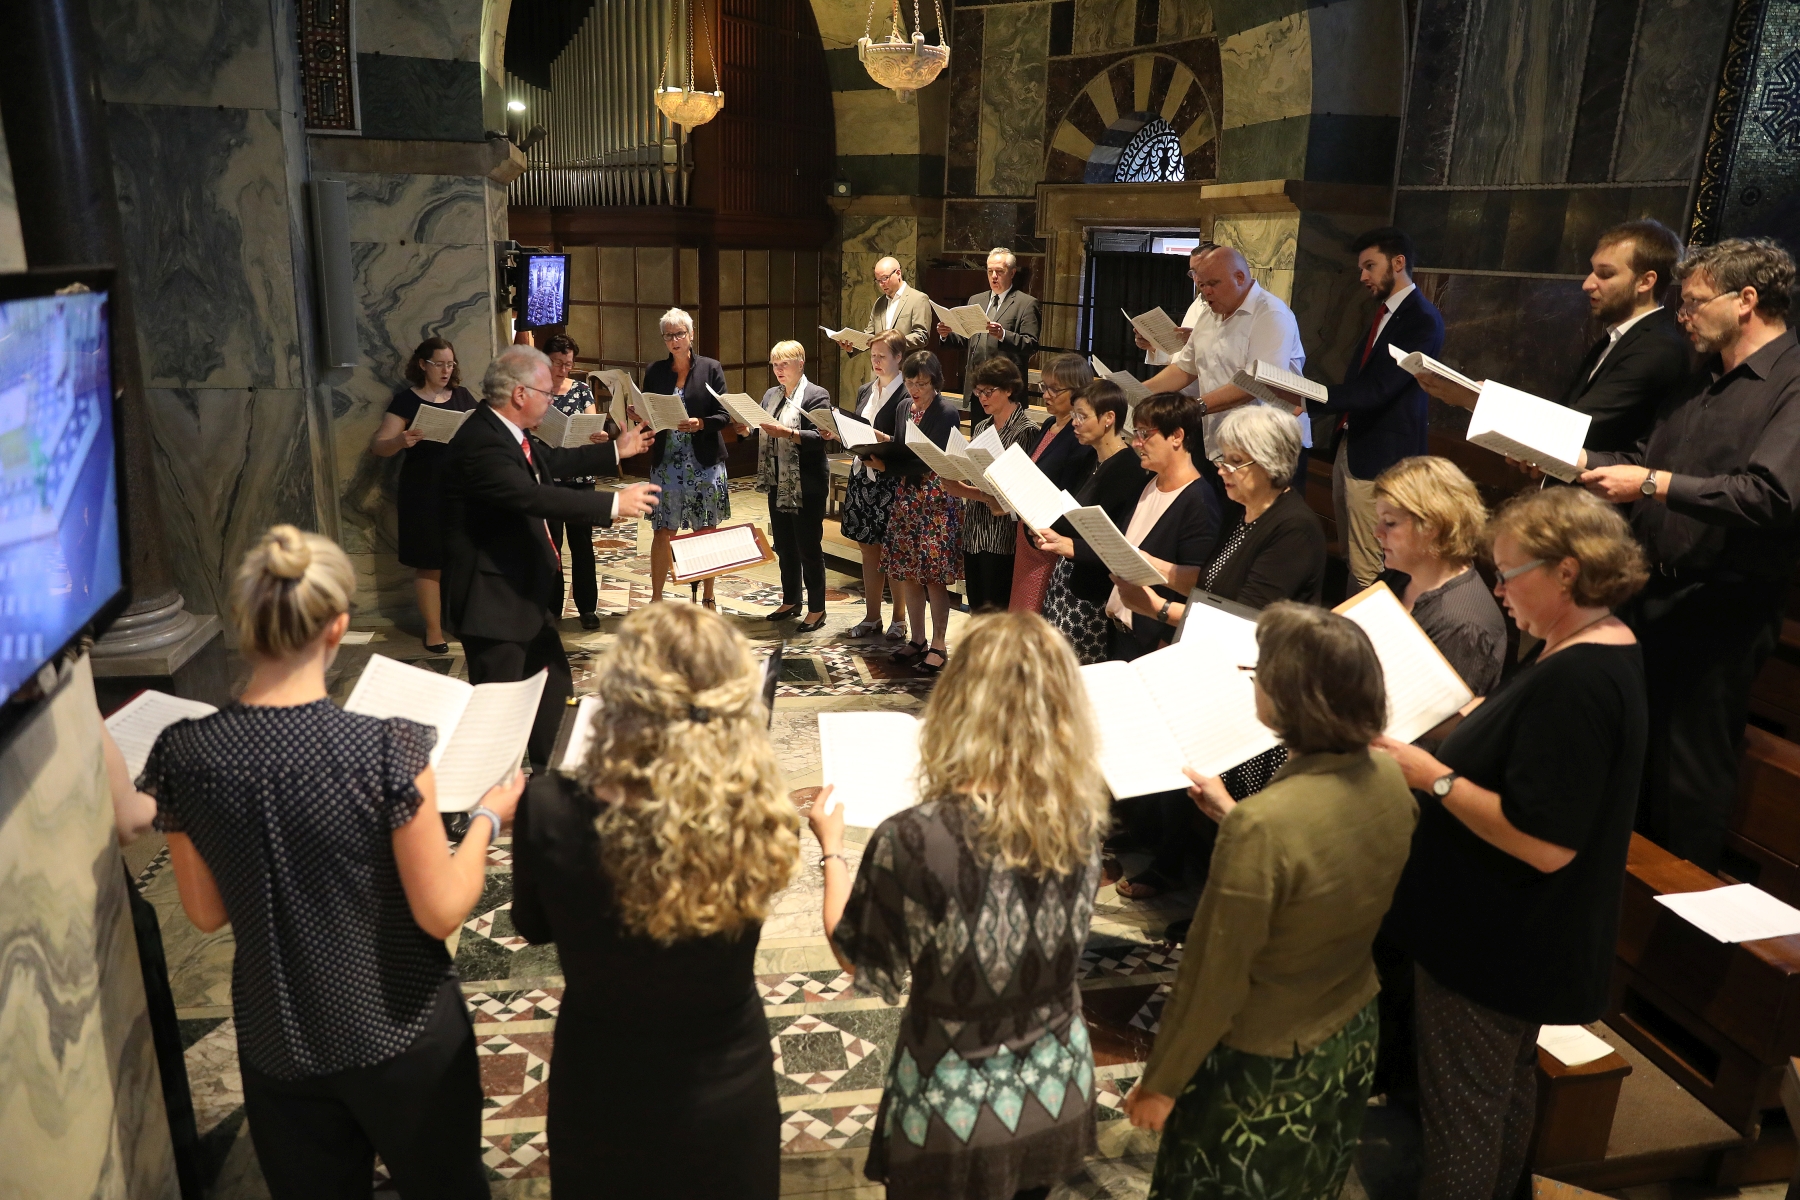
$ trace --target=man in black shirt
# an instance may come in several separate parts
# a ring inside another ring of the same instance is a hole
[[[1583,452],[1580,483],[1612,503],[1632,503],[1631,523],[1652,564],[1651,582],[1621,612],[1643,644],[1651,718],[1650,748],[1638,827],[1659,844],[1711,871],[1719,864],[1726,822],[1735,793],[1737,759],[1751,684],[1776,643],[1788,584],[1800,552],[1800,345],[1786,323],[1796,266],[1789,254],[1771,239],[1731,239],[1692,253],[1676,270],[1682,293],[1681,322],[1704,361],[1691,389],[1664,404],[1650,432],[1629,452]]]

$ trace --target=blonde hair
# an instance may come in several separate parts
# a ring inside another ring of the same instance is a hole
[[[268,529],[245,557],[236,574],[231,591],[232,618],[242,652],[269,660],[285,658],[307,647],[334,618],[348,611],[355,591],[355,574],[344,551],[328,538],[284,523]]]
[[[1474,559],[1480,549],[1488,512],[1474,483],[1450,460],[1435,456],[1409,456],[1379,474],[1374,482],[1374,498],[1394,505],[1418,522],[1428,535],[1433,556],[1455,565],[1465,565]]]
[[[786,796],[765,725],[758,666],[745,639],[722,618],[694,604],[656,604],[633,612],[623,623],[600,672],[601,711],[580,779],[604,803],[595,823],[601,842],[600,857],[625,928],[667,944],[682,938],[735,933],[766,915],[770,899],[789,882],[799,854],[798,816]]]
[[[1645,556],[1617,508],[1580,488],[1560,487],[1518,494],[1501,507],[1486,528],[1487,545],[1503,534],[1513,538],[1523,552],[1551,567],[1569,557],[1577,563],[1577,574],[1570,588],[1572,601],[1579,606],[1617,608],[1644,586],[1649,574]]]
[[[973,618],[927,704],[920,733],[921,796],[968,809],[977,853],[1008,868],[1064,876],[1087,866],[1098,846],[1108,819],[1108,796],[1096,763],[1097,733],[1074,655],[1066,639],[1035,613],[1003,612]]]
[[[804,362],[806,358],[806,352],[804,346],[799,342],[791,339],[777,342],[770,350],[769,355],[771,363],[796,359]]]

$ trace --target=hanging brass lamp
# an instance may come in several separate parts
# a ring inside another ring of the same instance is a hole
[[[937,45],[927,45],[923,31],[918,0],[914,0],[914,25],[911,40],[906,38],[898,0],[892,0],[892,26],[888,38],[880,42],[871,41],[870,31],[877,0],[871,0],[865,35],[857,42],[859,58],[872,79],[883,87],[894,90],[898,101],[903,103],[911,100],[915,92],[933,82],[948,64],[950,51],[944,40],[944,24],[939,0],[934,0],[937,23]]]
[[[665,60],[654,97],[657,107],[674,123],[690,129],[707,123],[721,111],[725,101],[709,29],[707,37],[709,58],[716,90],[710,92],[697,90],[694,66],[694,28],[700,21],[699,13],[690,12],[687,35],[687,86],[665,85],[676,53],[678,20],[685,0],[671,0],[671,22]]]

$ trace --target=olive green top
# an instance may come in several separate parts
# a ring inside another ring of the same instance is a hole
[[[1209,879],[1195,911],[1175,986],[1141,1085],[1148,1091],[1177,1097],[1216,1045],[1282,1059],[1312,1050],[1342,1028],[1379,990],[1370,949],[1409,853],[1418,808],[1394,760],[1361,749],[1352,753],[1299,755],[1289,760],[1264,790],[1238,804],[1221,822]]]

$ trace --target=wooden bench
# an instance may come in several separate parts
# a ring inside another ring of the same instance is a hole
[[[1623,1082],[1633,1069],[1617,1051],[1579,1066],[1568,1066],[1540,1047],[1537,1071],[1537,1112],[1529,1160],[1533,1171],[1544,1171],[1571,1164],[1595,1162],[1605,1159]]]
[[[1747,729],[1740,763],[1737,801],[1727,829],[1722,874],[1735,881],[1752,883],[1789,904],[1800,906],[1800,746],[1753,726]]]

